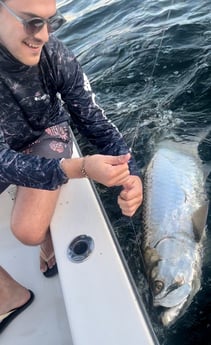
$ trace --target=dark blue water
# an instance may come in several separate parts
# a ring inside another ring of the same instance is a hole
[[[200,133],[211,124],[211,25],[211,0],[76,0],[60,0],[58,5],[69,21],[58,35],[76,54],[89,77],[97,97],[98,102],[122,132],[126,140],[133,150],[140,169],[144,169],[150,158],[154,148],[161,137],[174,133],[184,138]],[[137,286],[152,320],[154,329],[163,345],[189,345],[196,344],[207,345],[211,343],[211,215],[209,211],[207,236],[202,275],[202,286],[185,315],[168,330],[163,329],[156,321],[154,311],[150,309],[148,287],[144,277],[138,244],[141,232],[141,210],[139,210],[132,220],[122,217],[114,199],[116,190],[108,191],[101,186],[97,186],[107,212],[112,223]],[[200,157],[206,162],[211,160],[211,139],[209,135],[199,147]],[[94,150],[85,141],[78,137],[84,153]],[[207,185],[209,199],[211,196],[209,178]]]

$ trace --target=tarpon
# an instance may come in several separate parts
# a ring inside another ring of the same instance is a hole
[[[168,326],[172,324],[178,317],[182,315],[200,287],[203,246],[206,230],[206,222],[208,210],[208,202],[205,187],[205,176],[202,162],[198,155],[196,143],[186,142],[176,142],[167,140],[160,143],[147,168],[144,179],[144,201],[143,216],[144,230],[143,253],[146,270],[152,294],[153,305],[161,310],[160,317],[163,325]]]

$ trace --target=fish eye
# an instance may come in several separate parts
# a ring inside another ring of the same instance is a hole
[[[154,280],[153,287],[153,293],[156,295],[160,293],[163,289],[164,287],[164,283],[162,281],[156,280],[155,282]]]

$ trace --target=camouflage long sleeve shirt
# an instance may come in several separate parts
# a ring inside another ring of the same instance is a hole
[[[37,139],[43,132],[47,128],[64,121],[68,121],[71,116],[80,133],[88,138],[91,143],[95,145],[100,153],[114,155],[123,154],[129,151],[127,146],[121,135],[114,125],[107,119],[103,111],[95,102],[94,96],[87,78],[83,72],[80,65],[72,52],[68,49],[55,37],[51,35],[42,52],[39,64],[35,66],[27,66],[15,59],[4,47],[0,46],[0,182],[42,189],[52,190],[68,181],[60,166],[60,159],[48,159],[19,152],[25,147]],[[130,169],[132,174],[139,176],[135,162],[131,158]],[[64,101],[66,107],[62,106]]]

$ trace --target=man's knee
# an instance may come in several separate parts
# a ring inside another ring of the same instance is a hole
[[[49,227],[49,224],[53,215],[58,197],[59,196],[60,188],[54,191],[49,191],[23,187],[18,187],[16,199],[12,213],[11,220],[11,227],[14,234],[18,240],[25,244],[30,245],[37,245],[42,243],[45,239],[46,234]]]
[[[42,229],[39,230],[38,226],[37,225],[35,229],[34,226],[33,226],[29,224],[26,225],[18,223],[18,224],[13,221],[13,219],[11,219],[11,228],[14,235],[19,241],[26,245],[31,245],[33,246],[41,244],[45,239],[47,228],[46,231]]]

